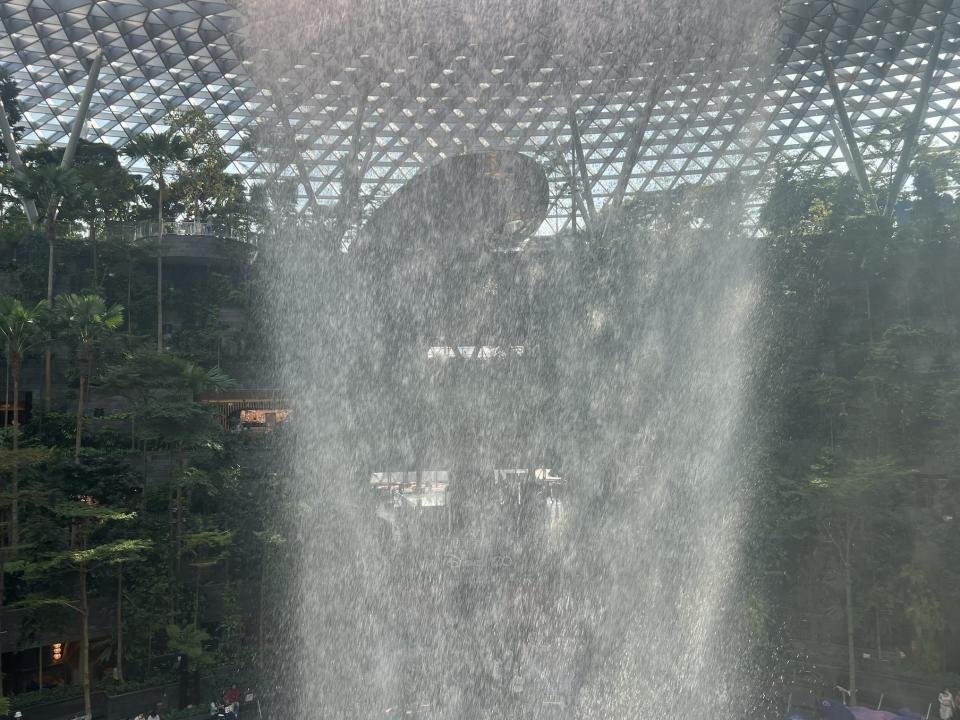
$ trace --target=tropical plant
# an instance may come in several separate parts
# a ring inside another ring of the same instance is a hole
[[[91,251],[92,267],[90,288],[98,289],[101,285],[99,248],[100,230],[109,221],[126,221],[138,207],[139,193],[139,178],[129,173],[120,162],[118,150],[106,144],[80,140],[75,154],[74,169],[85,191],[75,200],[69,214],[83,222],[86,226]]]
[[[210,638],[210,634],[194,625],[181,626],[171,624],[166,627],[167,643],[169,648],[180,656],[182,665],[195,671],[209,666],[213,659],[204,646]]]
[[[189,146],[180,134],[173,129],[158,133],[141,133],[123,148],[123,154],[134,159],[143,161],[148,167],[157,185],[158,197],[157,207],[158,219],[157,272],[157,351],[163,352],[163,279],[162,244],[164,229],[164,219],[163,206],[167,171],[176,163],[184,161],[188,156]]]
[[[123,308],[119,305],[107,306],[102,297],[95,295],[84,295],[69,294],[58,296],[55,309],[65,328],[65,334],[74,338],[78,344],[79,386],[76,414],[76,429],[74,455],[74,461],[78,463],[82,439],[85,394],[88,388],[96,346],[103,338],[121,326],[123,322]]]
[[[50,509],[54,516],[70,525],[70,545],[65,549],[47,553],[38,558],[19,562],[14,569],[22,572],[26,581],[43,579],[53,574],[68,572],[75,574],[78,582],[78,599],[74,600],[62,596],[30,595],[18,604],[23,607],[38,608],[57,606],[76,612],[80,621],[80,672],[82,680],[85,719],[92,719],[90,656],[90,611],[88,589],[88,574],[95,565],[121,563],[139,559],[150,546],[150,542],[142,539],[124,539],[92,545],[90,541],[93,531],[106,522],[133,521],[135,513],[102,506],[93,498],[86,496],[60,502]]]
[[[171,421],[168,429],[182,439],[180,429],[197,429],[188,419],[195,419],[205,427],[209,425],[210,415],[194,401],[197,393],[205,391],[220,391],[234,386],[235,382],[219,368],[205,369],[174,354],[143,349],[124,354],[119,362],[109,367],[102,380],[106,388],[126,398],[131,404],[131,440],[133,444],[135,423],[149,415],[156,423],[147,422],[143,427],[144,437],[163,443],[166,437],[167,420]],[[186,422],[181,428],[176,427],[181,422]],[[147,412],[152,405],[153,411]]]
[[[189,564],[195,568],[195,581],[193,611],[193,626],[197,628],[199,619],[201,576],[203,570],[214,566],[226,559],[233,537],[232,531],[201,531],[188,534],[185,538],[180,552],[186,555],[189,559]]]
[[[956,450],[958,365],[951,359],[960,345],[955,310],[960,300],[956,279],[960,266],[959,208],[948,191],[956,174],[956,151],[920,152],[913,164],[909,198],[899,203],[892,219],[865,210],[857,180],[835,172],[781,171],[760,214],[766,233],[768,308],[775,321],[768,376],[760,379],[758,394],[784,398],[773,411],[780,415],[767,446],[769,467],[759,489],[765,516],[753,545],[766,555],[763,572],[779,579],[768,583],[783,623],[776,630],[792,636],[815,663],[819,658],[811,637],[793,618],[812,625],[839,619],[834,637],[845,640],[850,690],[857,691],[858,665],[872,663],[860,651],[901,648],[904,665],[930,674],[958,661],[950,631],[957,624],[960,577],[955,568],[957,537],[953,521],[957,514],[951,489],[960,458]],[[898,152],[901,139],[889,133],[881,139]],[[818,588],[797,600],[801,588]]]
[[[46,338],[49,318],[49,305],[43,300],[32,308],[25,307],[20,300],[4,295],[0,300],[0,335],[3,339],[13,385],[12,444],[13,453],[12,458],[10,497],[10,526],[9,541],[11,546],[15,548],[19,546],[19,487],[20,393],[23,357],[34,347]]]
[[[46,301],[52,305],[54,296],[55,276],[55,251],[57,239],[57,222],[61,203],[72,203],[80,197],[85,188],[76,172],[57,163],[56,154],[41,147],[34,154],[34,162],[26,167],[22,176],[9,178],[9,183],[22,200],[34,202],[42,211],[41,224],[47,247],[47,280]],[[52,396],[52,352],[48,346],[44,358],[44,410],[49,412]]]
[[[259,592],[258,608],[257,651],[261,654],[265,649],[266,626],[268,614],[266,608],[266,597],[268,585],[268,574],[276,569],[276,560],[280,551],[286,542],[286,538],[278,532],[271,530],[264,530],[253,533],[259,545],[259,556],[260,562],[258,586]]]
[[[188,149],[185,157],[179,160],[175,191],[187,216],[199,222],[210,213],[221,215],[240,210],[244,202],[242,184],[239,178],[226,172],[230,162],[217,129],[216,121],[200,107],[175,112],[171,120],[184,140]]]

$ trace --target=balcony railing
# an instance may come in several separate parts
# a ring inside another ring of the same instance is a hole
[[[226,222],[217,220],[208,222],[194,221],[172,221],[163,223],[163,234],[178,236],[206,236],[232,240],[245,243],[256,244],[255,234],[248,231],[246,227],[236,226]],[[135,240],[139,241],[157,237],[160,233],[160,223],[156,221],[147,221],[136,224],[135,232]]]

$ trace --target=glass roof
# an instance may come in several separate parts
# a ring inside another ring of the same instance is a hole
[[[780,154],[802,164],[842,163],[820,56],[822,47],[833,61],[854,126],[864,135],[881,124],[905,120],[919,94],[924,59],[940,26],[945,36],[927,112],[928,143],[955,145],[960,134],[955,108],[960,91],[960,11],[948,0],[908,3],[873,0],[787,0],[765,45],[752,36],[749,45],[718,54],[716,38],[657,47],[618,40],[605,48],[602,35],[579,46],[543,39],[544,31],[472,39],[409,33],[392,44],[379,35],[385,27],[355,33],[348,44],[330,47],[331,27],[290,40],[298,15],[262,12],[257,0],[236,4],[190,0],[0,0],[0,65],[19,82],[28,131],[25,141],[65,142],[92,57],[101,48],[105,59],[87,123],[86,137],[119,146],[142,131],[166,129],[170,111],[187,105],[199,106],[215,117],[235,170],[253,182],[280,171],[298,182],[304,203],[331,204],[340,196],[346,160],[356,161],[361,174],[361,195],[374,206],[431,161],[468,151],[509,148],[530,155],[543,164],[551,183],[551,213],[541,233],[559,231],[571,221],[571,181],[581,186],[581,212],[594,213],[621,191],[626,195],[719,179],[735,171],[754,177]],[[298,160],[278,169],[276,160],[243,152],[242,136],[253,128],[287,138],[303,151]]]

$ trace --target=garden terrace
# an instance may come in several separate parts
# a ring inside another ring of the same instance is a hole
[[[151,221],[138,224],[135,231],[135,243],[155,258],[158,246],[165,261],[169,263],[189,266],[228,267],[247,265],[255,256],[256,244],[252,234],[236,231],[228,226],[202,222],[164,222],[162,242],[157,243],[160,226],[158,222]]]

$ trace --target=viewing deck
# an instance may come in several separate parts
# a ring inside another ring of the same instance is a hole
[[[183,265],[210,266],[234,266],[247,264],[252,261],[256,254],[255,236],[243,229],[217,222],[164,222],[160,239],[160,223],[156,221],[138,223],[134,232],[134,241],[154,258],[158,245],[165,261]]]

